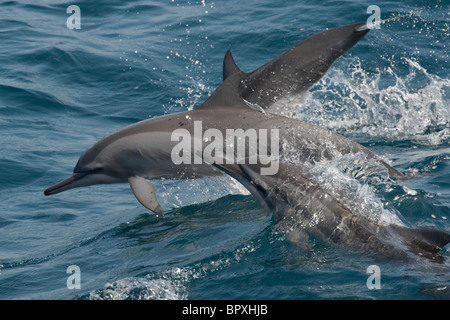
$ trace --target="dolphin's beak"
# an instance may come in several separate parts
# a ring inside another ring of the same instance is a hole
[[[45,190],[43,194],[47,196],[59,193],[76,187],[74,183],[78,181],[87,175],[87,173],[74,173],[72,176]]]

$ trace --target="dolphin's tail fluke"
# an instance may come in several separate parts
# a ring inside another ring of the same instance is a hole
[[[391,225],[391,228],[399,235],[404,239],[404,244],[408,246],[411,251],[419,255],[424,256],[433,260],[438,260],[439,263],[442,257],[439,253],[450,241],[450,234],[446,232],[438,230],[428,229],[412,229],[400,226],[395,225]]]
[[[305,40],[259,68],[249,73],[245,73],[240,70],[229,51],[225,55],[223,67],[223,80],[238,72],[242,72],[242,82],[240,86],[240,92],[243,98],[253,104],[258,104],[261,108],[266,109],[280,98],[307,91],[313,85],[324,75],[333,62],[365,36],[370,30],[365,22],[358,23],[323,31]]]

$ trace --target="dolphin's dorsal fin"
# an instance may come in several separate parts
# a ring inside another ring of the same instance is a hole
[[[133,192],[137,199],[143,206],[152,211],[158,216],[163,214],[164,211],[158,202],[156,197],[155,188],[153,184],[148,180],[144,178],[137,176],[132,176],[127,179]]]
[[[223,63],[223,80],[225,80],[230,76],[236,73],[241,72],[240,68],[237,65],[234,59],[230,50],[228,50],[225,55]]]
[[[204,103],[196,109],[202,109],[220,107],[242,107],[249,108],[242,97],[240,93],[239,87],[242,79],[242,72],[238,72],[228,77],[212,94]]]

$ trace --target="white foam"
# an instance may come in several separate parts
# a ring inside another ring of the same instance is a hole
[[[188,299],[188,290],[191,283],[195,280],[203,278],[209,274],[227,267],[240,261],[249,253],[254,251],[260,246],[250,243],[242,247],[236,249],[225,257],[203,263],[199,263],[191,267],[185,267],[181,268],[177,267],[169,269],[161,273],[153,273],[149,274],[144,277],[130,277],[118,280],[112,283],[107,283],[103,289],[93,291],[89,293],[88,299],[93,300],[124,300],[128,299],[139,300],[184,300]]]
[[[139,300],[181,300],[186,299],[186,294],[182,288],[176,286],[176,284],[169,280],[165,279],[157,279],[135,278],[131,277],[115,281],[117,282],[106,284],[104,289],[92,292],[88,295],[90,300],[124,300],[128,299]]]
[[[437,145],[444,143],[450,139],[450,113],[448,92],[450,88],[450,80],[428,72],[419,62],[411,58],[403,58],[401,63],[410,70],[406,75],[401,75],[400,67],[391,61],[389,66],[372,73],[366,71],[362,66],[360,59],[356,57],[346,58],[342,56],[339,66],[331,68],[328,72],[301,100],[291,97],[284,99],[271,108],[271,112],[277,113],[320,125],[330,129],[353,133],[361,133],[378,138],[400,140],[412,139],[424,144]]]
[[[354,208],[354,214],[359,214],[372,221],[381,225],[398,224],[402,224],[401,219],[401,214],[396,210],[383,201],[383,197],[377,194],[377,187],[381,185],[385,186],[390,184],[388,171],[383,165],[376,161],[368,159],[364,154],[359,153],[355,155],[346,155],[336,158],[331,161],[316,164],[311,166],[310,171],[314,176],[317,183],[332,196],[350,208]]]
[[[227,175],[222,175],[220,176],[204,177],[199,179],[177,180],[168,180],[154,181],[155,186],[158,193],[158,199],[163,208],[167,209],[175,207],[182,207],[187,205],[204,203],[209,201],[213,201],[225,196],[232,194],[250,195],[249,191],[240,183]]]

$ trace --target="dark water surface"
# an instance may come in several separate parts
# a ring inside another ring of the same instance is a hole
[[[68,2],[61,1],[5,1],[0,7],[0,299],[443,299],[449,299],[450,263],[434,265],[426,261],[417,265],[406,265],[385,261],[375,261],[325,242],[315,241],[311,252],[305,252],[286,241],[284,235],[275,232],[273,218],[236,182],[227,176],[185,181],[155,181],[159,196],[166,213],[165,218],[159,220],[137,202],[128,185],[106,185],[72,190],[52,197],[44,197],[43,190],[70,175],[81,153],[104,136],[125,126],[150,117],[191,109],[206,99],[221,81],[223,54],[230,48],[242,70],[251,71],[302,40],[322,30],[365,20],[370,16],[365,11],[372,1],[279,1],[275,0],[219,1],[77,1],[81,11],[81,29],[68,29],[66,23]],[[339,168],[365,161],[357,157],[344,157],[318,168],[323,183],[348,193],[355,206],[366,205],[367,212],[381,219],[399,219],[414,228],[433,228],[450,232],[450,74],[449,69],[450,21],[448,1],[414,1],[377,1],[382,17],[403,16],[399,20],[372,31],[359,43],[336,62],[322,80],[299,101],[287,101],[288,115],[334,130],[367,146],[402,171],[416,176],[401,184],[386,178],[375,178],[369,170],[363,179]],[[368,290],[366,267],[377,264],[381,271],[381,289]],[[67,288],[67,267],[77,265],[81,273],[81,289]],[[445,248],[443,254],[450,259],[450,248]]]

